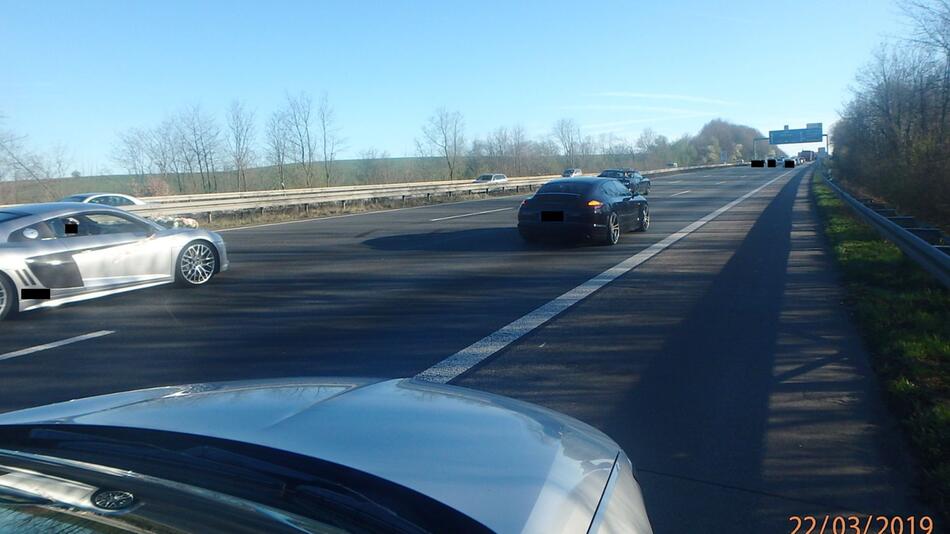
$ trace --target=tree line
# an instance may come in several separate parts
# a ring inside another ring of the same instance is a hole
[[[345,142],[326,94],[315,104],[311,94],[300,93],[295,95],[288,94],[282,107],[271,114],[264,123],[261,140],[258,136],[255,112],[239,101],[233,101],[227,110],[223,127],[214,117],[199,106],[191,106],[167,118],[153,128],[133,128],[120,133],[113,151],[113,160],[132,176],[157,179],[170,185],[178,192],[199,191],[208,193],[226,191],[247,191],[249,171],[261,165],[273,166],[273,188],[286,188],[292,173],[306,187],[331,184],[337,157]]]
[[[481,137],[467,138],[464,116],[458,111],[438,107],[420,126],[413,157],[396,157],[372,147],[358,152],[358,159],[340,160],[339,153],[347,147],[340,124],[326,94],[316,101],[307,93],[287,94],[281,106],[261,121],[242,101],[232,101],[222,121],[198,105],[190,106],[168,116],[152,127],[126,129],[118,134],[110,157],[125,173],[125,186],[118,182],[71,180],[34,190],[33,200],[47,200],[86,188],[103,188],[145,196],[418,181],[470,179],[483,172],[499,172],[514,176],[557,174],[569,166],[591,172],[613,167],[662,168],[673,162],[681,166],[751,159],[752,139],[762,136],[757,130],[718,119],[708,122],[696,136],[685,134],[673,140],[648,128],[633,140],[611,134],[585,135],[582,126],[572,118],[556,120],[549,133],[530,138],[523,125],[502,126]],[[31,182],[67,176],[68,163],[61,158],[50,158],[26,151],[20,139],[0,132],[0,179]]]
[[[911,32],[899,41],[882,47],[870,63],[858,76],[853,96],[844,109],[841,120],[833,126],[831,138],[834,144],[833,162],[836,175],[859,190],[881,197],[912,214],[918,215],[946,228],[950,226],[950,2],[946,0],[904,2],[902,7],[911,24]]]

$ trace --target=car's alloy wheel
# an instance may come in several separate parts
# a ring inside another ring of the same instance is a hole
[[[621,230],[619,218],[617,217],[616,213],[611,213],[608,219],[607,228],[607,239],[606,244],[610,245],[614,245],[618,243],[620,238]]]
[[[641,209],[640,213],[639,222],[639,226],[637,231],[644,232],[649,228],[650,224],[650,214],[648,206],[644,205]]]
[[[211,245],[202,241],[196,241],[188,244],[179,255],[176,276],[178,280],[182,285],[195,287],[206,283],[214,275],[217,265],[217,256]]]
[[[4,276],[0,274],[0,320],[2,320],[15,312],[17,305],[16,287]]]

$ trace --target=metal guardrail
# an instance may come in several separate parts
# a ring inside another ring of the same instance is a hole
[[[469,182],[451,182],[447,181],[327,187],[319,188],[201,194],[143,198],[149,205],[126,208],[143,216],[164,216],[210,214],[221,212],[232,212],[273,207],[283,207],[353,201],[399,198],[403,199],[467,193],[496,192],[529,190],[559,176],[553,175],[535,177],[515,177],[502,184],[488,185]],[[717,164],[663,169],[643,172],[644,176],[650,176],[696,170],[735,166],[731,164]]]
[[[915,228],[916,224],[907,224],[914,222],[913,218],[897,216],[895,210],[884,207],[876,209],[870,204],[856,199],[837,185],[823,172],[821,172],[826,184],[858,214],[864,219],[887,240],[893,243],[921,267],[930,273],[946,287],[950,288],[950,248],[939,244],[947,238],[937,228]],[[929,234],[932,240],[939,242],[935,245],[919,236]]]

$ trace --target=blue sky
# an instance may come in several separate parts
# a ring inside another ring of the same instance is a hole
[[[346,158],[371,146],[397,156],[411,154],[422,123],[439,105],[461,111],[469,137],[482,135],[499,126],[522,124],[531,135],[546,135],[558,118],[574,118],[590,134],[608,133],[633,138],[647,127],[671,137],[695,132],[708,120],[718,117],[766,130],[834,122],[856,74],[883,40],[904,34],[907,28],[893,0],[712,3],[700,1],[629,2],[609,1],[346,2],[231,2],[137,1],[29,2],[4,0],[0,19],[0,113],[6,116],[4,127],[26,135],[36,149],[65,144],[76,168],[87,174],[115,165],[108,157],[117,132],[131,127],[148,127],[187,105],[198,104],[221,118],[229,102],[238,98],[256,111],[259,125],[283,100],[286,92],[328,93],[347,139]]]

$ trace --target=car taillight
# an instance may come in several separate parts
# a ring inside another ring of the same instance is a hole
[[[588,206],[593,207],[599,207],[603,205],[603,203],[597,200],[592,200],[587,203]]]

